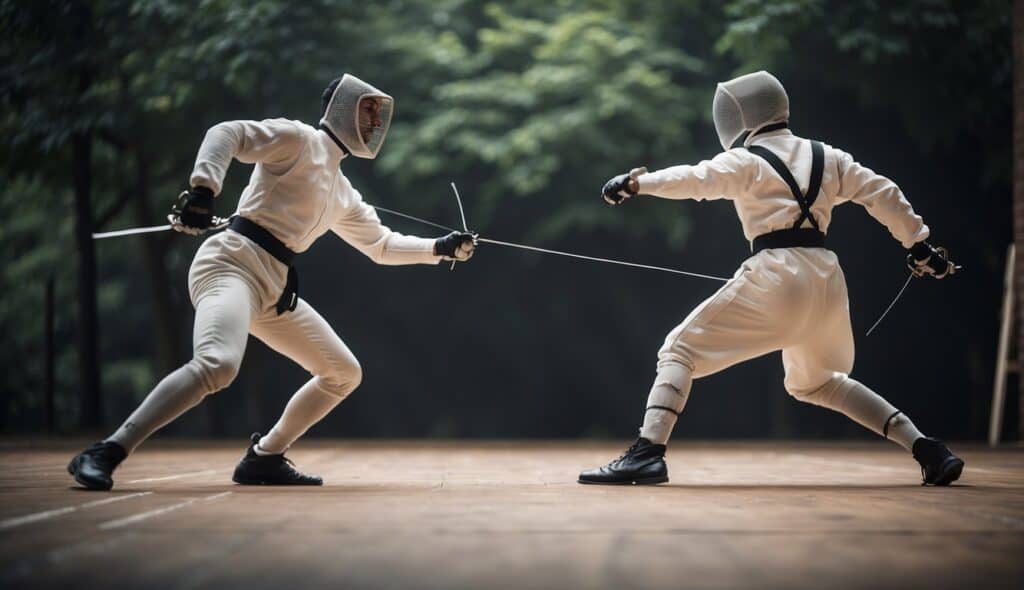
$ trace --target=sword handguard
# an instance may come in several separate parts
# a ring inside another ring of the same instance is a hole
[[[926,262],[930,262],[930,258],[925,259],[925,263],[920,263],[914,259],[913,254],[908,254],[906,260],[907,266],[916,278],[921,278],[925,276],[930,275],[937,279],[941,279],[954,274],[962,270],[962,265],[958,265],[951,261],[947,248],[939,246],[933,249],[947,265],[945,272],[940,274],[935,272],[928,273],[925,269],[932,269]]]
[[[171,224],[171,228],[175,231],[186,234],[196,236],[223,229],[230,223],[230,217],[226,217],[212,216],[210,227],[199,229],[186,226],[181,223],[180,217],[184,207],[187,202],[189,191],[185,190],[178,195],[172,207],[171,213],[167,215],[168,222]]]

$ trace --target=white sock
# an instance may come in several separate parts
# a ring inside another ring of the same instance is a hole
[[[252,448],[255,454],[259,456],[269,456],[277,454],[281,454],[287,450],[286,449],[280,453],[272,453],[264,450],[260,447],[260,443],[255,443]]]

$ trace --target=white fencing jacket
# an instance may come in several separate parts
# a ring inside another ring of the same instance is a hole
[[[742,148],[734,148],[694,165],[679,165],[638,176],[639,193],[672,199],[733,199],[747,241],[776,230],[789,229],[800,216],[801,210],[788,186],[764,159]],[[929,236],[929,229],[915,212],[897,185],[887,178],[856,162],[850,154],[825,144],[824,170],[820,193],[810,209],[823,233],[827,231],[833,207],[849,200],[864,206],[871,216],[888,228],[893,237],[907,248]],[[786,164],[803,192],[809,184],[812,158],[810,142],[792,134],[788,128],[756,136],[751,143],[769,149]],[[810,221],[805,221],[802,227],[810,227]]]
[[[419,263],[436,264],[442,258],[433,254],[434,240],[400,234],[383,225],[374,209],[363,201],[362,197],[340,170],[339,165],[345,154],[326,133],[299,121],[280,119],[269,119],[261,121],[231,121],[220,123],[209,129],[200,147],[191,178],[192,186],[206,186],[218,195],[232,158],[256,165],[239,201],[237,213],[265,228],[297,254],[307,250],[315,240],[328,231],[332,231],[378,264],[398,265]]]

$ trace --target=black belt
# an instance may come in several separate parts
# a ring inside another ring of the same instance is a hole
[[[292,264],[297,254],[286,246],[271,233],[254,222],[243,217],[237,215],[232,218],[228,228],[250,239],[276,259],[288,267],[288,271],[285,289],[276,304],[277,315],[281,315],[286,311],[292,311],[297,307],[299,286],[297,271]]]
[[[825,248],[825,235],[816,229],[810,228],[776,230],[755,238],[752,243],[752,253],[756,254],[762,250],[776,248],[813,247]]]

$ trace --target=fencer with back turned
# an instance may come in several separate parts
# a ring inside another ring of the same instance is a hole
[[[947,485],[960,477],[964,464],[939,440],[923,436],[908,417],[868,387],[850,377],[855,355],[846,284],[837,256],[827,246],[826,236],[833,208],[847,201],[861,205],[909,251],[908,263],[916,275],[942,279],[956,270],[943,249],[928,244],[929,230],[895,183],[862,165],[842,150],[794,135],[789,128],[789,99],[780,81],[763,70],[718,85],[712,105],[714,123],[724,152],[695,165],[680,165],[649,173],[642,167],[609,180],[601,194],[613,206],[639,194],[671,199],[732,199],[752,252],[730,281],[690,313],[667,337],[658,354],[657,374],[649,394],[639,438],[618,460],[580,474],[580,484],[654,484],[669,481],[665,459],[666,443],[687,400],[693,380],[774,351],[782,351],[786,390],[796,399],[835,410],[911,452],[920,465],[924,484]]]
[[[339,168],[349,155],[372,160],[380,151],[392,118],[394,99],[350,74],[332,81],[321,97],[322,118],[317,128],[296,120],[228,121],[210,127],[199,149],[186,201],[172,222],[176,230],[195,234],[211,227],[214,202],[232,159],[256,165],[227,230],[206,239],[194,257],[187,281],[195,311],[192,360],[160,381],[118,430],[73,458],[67,469],[79,484],[90,489],[111,489],[113,471],[143,440],[211,394],[228,386],[239,371],[249,333],[305,368],[313,377],[291,397],[278,421],[264,437],[255,433],[232,477],[239,484],[321,485],[321,478],[298,472],[283,454],[305,431],[324,417],[359,385],[362,371],[354,355],[324,319],[298,293],[298,276],[292,260],[330,230],[380,265],[436,264],[442,260],[469,260],[475,249],[475,236],[468,232],[454,232],[437,240],[403,235],[386,228]]]

